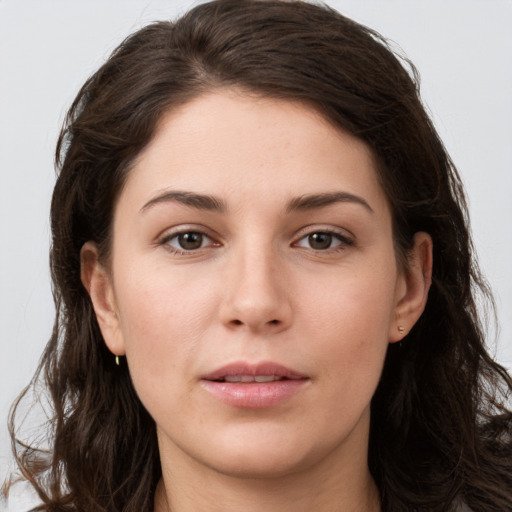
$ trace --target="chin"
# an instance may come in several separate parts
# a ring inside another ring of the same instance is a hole
[[[249,479],[269,479],[283,477],[312,469],[319,461],[329,459],[329,454],[335,450],[331,443],[326,442],[322,443],[314,442],[314,440],[291,435],[287,432],[278,436],[261,427],[258,438],[246,431],[243,439],[231,438],[217,439],[215,452],[203,452],[204,459],[207,465],[218,472],[227,476]]]
[[[282,478],[306,470],[315,464],[313,457],[297,457],[297,453],[282,453],[276,454],[264,453],[266,454],[248,452],[241,454],[227,454],[223,461],[217,460],[212,468],[218,472],[226,476],[245,479],[265,479]]]

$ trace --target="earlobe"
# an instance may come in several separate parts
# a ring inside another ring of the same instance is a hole
[[[419,232],[414,235],[414,244],[408,258],[408,268],[406,272],[402,277],[402,281],[397,299],[395,311],[395,317],[390,326],[389,341],[394,342],[402,340],[412,328],[423,312],[426,304],[431,283],[433,259],[432,252],[433,247],[431,236],[424,232]]]
[[[81,280],[91,299],[99,326],[106,344],[112,353],[116,355],[125,355],[124,344],[121,332],[113,287],[110,276],[99,260],[98,249],[95,243],[91,242],[86,242],[81,249]]]

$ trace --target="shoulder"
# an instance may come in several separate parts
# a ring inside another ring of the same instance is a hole
[[[455,506],[453,509],[453,512],[473,512],[471,508],[470,508],[465,504],[463,502],[459,501]]]

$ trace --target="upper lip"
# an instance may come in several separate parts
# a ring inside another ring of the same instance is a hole
[[[305,379],[307,376],[299,372],[290,369],[280,364],[271,362],[264,362],[256,364],[252,364],[244,362],[236,362],[224,366],[203,376],[202,379],[211,381],[222,380],[228,376],[273,376],[290,379]]]

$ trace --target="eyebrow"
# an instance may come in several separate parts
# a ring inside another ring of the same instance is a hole
[[[224,201],[214,196],[184,191],[164,191],[153,198],[149,201],[141,208],[141,213],[160,203],[175,202],[198,209],[222,213],[227,211],[227,206]],[[308,210],[325,207],[337,203],[355,203],[361,205],[371,213],[375,212],[364,198],[347,192],[338,192],[330,192],[299,196],[290,200],[286,208],[287,213],[294,211],[301,210]]]
[[[221,213],[227,210],[226,204],[221,200],[214,196],[182,191],[166,191],[154,197],[143,206],[140,211],[143,212],[158,204],[162,203],[175,202],[198,209],[217,212]]]
[[[304,195],[293,199],[289,202],[286,210],[289,212],[299,210],[309,210],[323,207],[338,203],[355,203],[361,205],[373,215],[374,211],[366,200],[359,196],[346,192],[340,191],[338,192],[331,192],[307,195]]]

